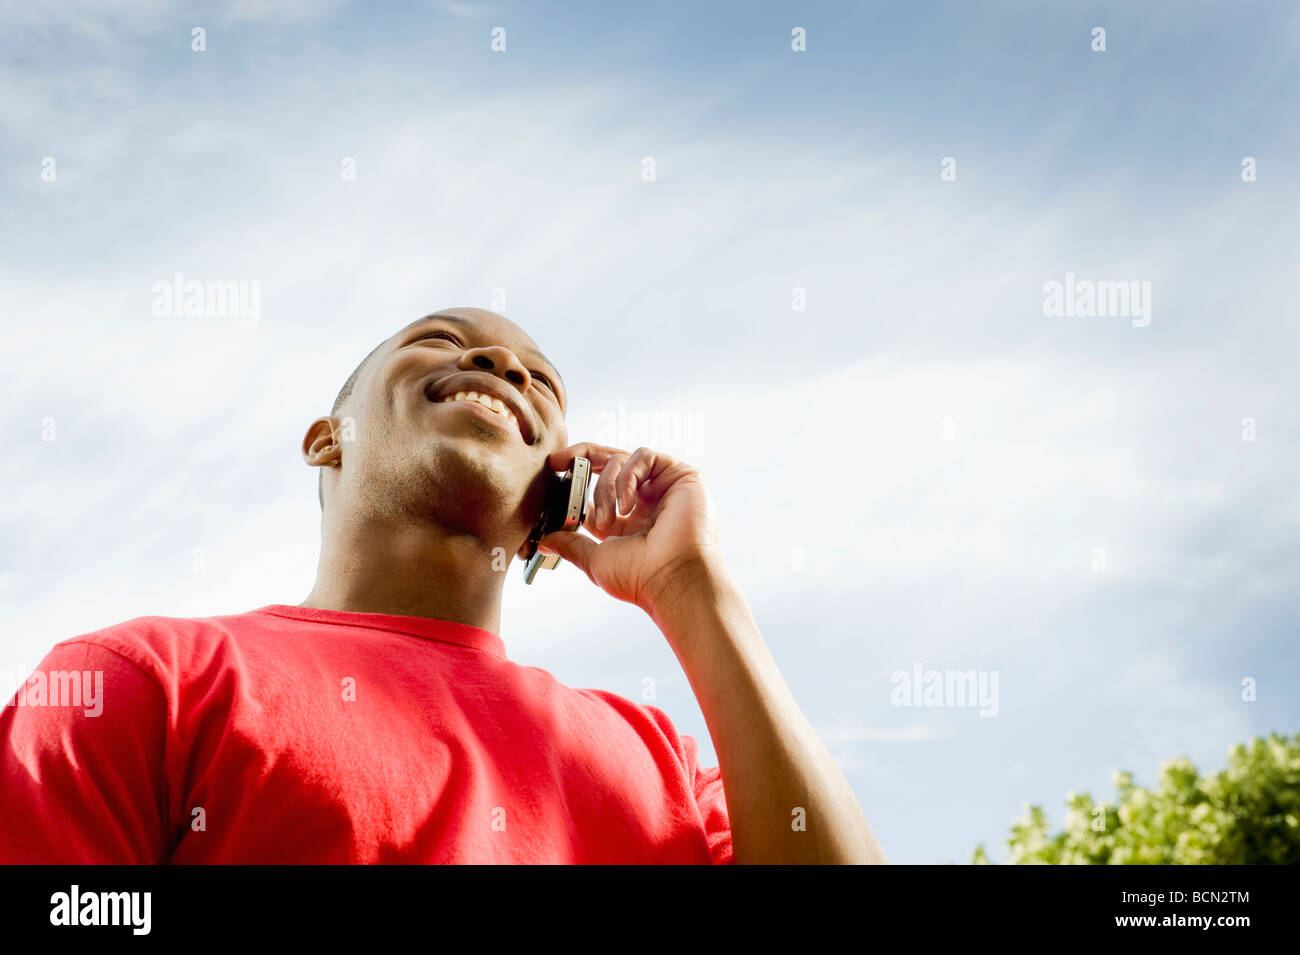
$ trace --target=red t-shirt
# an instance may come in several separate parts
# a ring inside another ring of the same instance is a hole
[[[0,863],[732,863],[729,820],[719,768],[699,768],[695,739],[679,735],[663,711],[599,690],[568,688],[544,670],[512,663],[499,636],[476,627],[433,619],[273,605],[243,614],[196,619],[143,617],[57,644],[0,713]],[[71,671],[80,671],[86,696],[75,696]]]

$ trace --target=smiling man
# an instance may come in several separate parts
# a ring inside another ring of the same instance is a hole
[[[203,619],[144,617],[59,643],[37,670],[105,674],[100,715],[34,698],[27,685],[0,715],[0,862],[338,863],[353,862],[651,863],[885,862],[850,787],[786,688],[739,590],[720,560],[712,503],[699,473],[684,463],[643,447],[632,453],[591,443],[567,444],[565,387],[558,373],[521,329],[493,312],[461,307],[425,316],[381,343],[348,378],[330,414],[311,423],[301,447],[307,464],[321,468],[322,546],[316,582],[305,602]],[[585,533],[557,532],[543,539],[543,549],[571,561],[608,595],[638,605],[654,620],[686,672],[718,752],[719,767],[698,766],[696,740],[678,734],[664,712],[605,691],[566,688],[544,670],[512,663],[499,633],[501,595],[510,555],[523,555],[552,471],[567,469],[575,456],[586,456],[599,476]]]

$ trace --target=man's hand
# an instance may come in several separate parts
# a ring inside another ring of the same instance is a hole
[[[553,531],[538,543],[542,552],[558,554],[585,572],[591,580],[614,598],[635,604],[651,614],[682,584],[721,566],[714,507],[700,474],[695,468],[670,456],[642,447],[633,452],[591,443],[579,443],[551,454],[547,465],[558,471],[570,467],[575,456],[588,457],[594,473],[600,475],[584,527],[596,540],[574,531]]]

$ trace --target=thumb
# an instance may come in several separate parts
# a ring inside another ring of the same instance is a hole
[[[591,538],[576,531],[554,531],[542,537],[539,541],[539,549],[544,553],[553,553],[576,566],[590,577],[589,565],[598,546],[597,542]]]

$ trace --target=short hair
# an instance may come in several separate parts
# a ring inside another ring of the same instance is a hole
[[[336,396],[331,409],[331,416],[336,416],[350,396],[362,370],[371,357],[384,345],[383,341],[368,353],[351,373]],[[323,513],[323,467],[318,475],[318,499]]]

